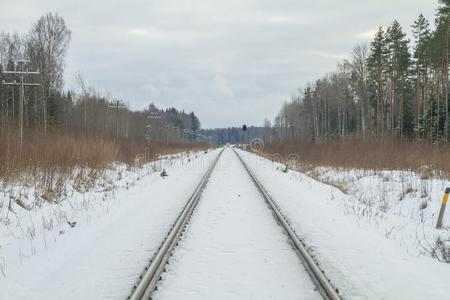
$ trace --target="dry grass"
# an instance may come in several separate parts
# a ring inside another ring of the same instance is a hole
[[[354,169],[363,169],[382,170],[386,169],[407,170],[411,170],[419,172],[424,177],[432,177],[434,172],[439,171],[447,176],[450,174],[450,145],[435,145],[425,142],[410,141],[393,138],[386,138],[382,140],[375,138],[368,138],[364,139],[354,137],[343,140],[326,141],[313,143],[302,143],[294,144],[282,143],[265,145],[265,150],[266,154],[278,154],[282,157],[287,157],[293,153],[297,154],[300,158],[302,162],[314,166],[325,166],[337,168]]]
[[[108,167],[112,162],[121,162],[132,166],[136,161],[136,157],[140,154],[145,154],[146,162],[150,161],[159,154],[169,154],[189,150],[203,150],[209,146],[205,144],[149,144],[144,141],[124,139],[116,141],[114,139],[95,136],[79,136],[56,133],[49,134],[45,136],[39,133],[29,134],[25,137],[22,151],[20,149],[16,132],[11,131],[7,132],[3,131],[0,135],[0,181],[5,185],[25,176],[31,185],[37,182],[49,180],[54,181],[62,180],[62,174],[73,174],[73,170],[89,170],[90,174],[100,171]],[[61,179],[52,178],[57,176]]]

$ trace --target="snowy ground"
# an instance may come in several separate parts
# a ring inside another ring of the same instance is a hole
[[[0,230],[0,299],[125,299],[141,271],[161,242],[186,200],[209,165],[218,154],[217,150],[206,154],[184,155],[164,159],[136,171],[112,170],[104,179],[114,183],[106,187],[102,184],[85,193],[71,191],[71,196],[57,204],[44,204],[29,211],[17,206],[7,209],[8,199],[0,199],[2,204]],[[163,167],[169,176],[164,179],[160,175],[160,171]],[[66,221],[77,222],[73,229]],[[4,190],[3,197],[8,194]]]
[[[444,227],[439,230],[435,229],[443,195],[446,187],[450,187],[450,181],[437,174],[431,177],[429,172],[419,174],[411,171],[382,171],[360,170],[344,170],[319,167],[305,173],[323,182],[331,184],[339,188],[354,199],[359,207],[359,211],[353,210],[356,214],[376,224],[382,224],[388,237],[394,238],[401,242],[407,250],[413,254],[431,256],[442,262],[450,262],[450,211],[444,216]],[[437,239],[443,241],[449,252],[447,257],[442,257],[446,254],[435,250]],[[412,225],[416,225],[412,231]]]
[[[440,203],[444,187],[448,182],[434,182],[429,190],[428,208],[424,211],[417,211],[415,204],[424,199],[419,196],[421,192],[420,187],[414,187],[418,191],[406,193],[400,202],[397,194],[398,182],[392,187],[389,181],[379,182],[369,179],[360,181],[361,187],[352,195],[343,194],[339,189],[322,183],[300,173],[292,171],[284,173],[282,166],[255,155],[240,151],[244,159],[286,215],[298,233],[304,240],[330,279],[343,293],[345,298],[354,299],[448,299],[450,288],[448,281],[450,277],[450,265],[432,258],[419,243],[430,240],[439,235],[448,236],[448,228],[441,230],[432,229],[436,219],[435,215]],[[445,224],[450,225],[450,214],[446,215]],[[364,203],[364,199],[371,199],[371,205]],[[394,178],[399,173],[393,172],[389,175]],[[340,174],[328,174],[335,179]],[[346,189],[352,189],[351,183]],[[420,222],[422,216],[426,221]],[[385,199],[385,203],[378,202]]]
[[[51,204],[44,202],[27,210],[11,199],[22,199],[25,206],[35,202],[33,187],[20,186],[0,192],[0,299],[125,299],[140,273],[159,245],[189,196],[219,150],[169,158],[133,171],[119,165],[87,189],[69,188],[59,202]],[[256,155],[240,151],[242,156],[287,217],[334,285],[340,289],[345,299],[447,299],[450,294],[450,264],[439,261],[431,252],[438,237],[445,242],[449,240],[450,210],[446,215],[442,231],[434,228],[443,191],[450,183],[444,179],[431,179],[409,172],[390,171],[376,172],[349,171],[318,168],[308,175],[293,171],[283,172],[283,167]],[[297,297],[303,299],[317,296],[285,236],[230,149],[226,149],[213,173],[187,231],[175,253],[156,295],[159,299],[263,298],[284,299]],[[163,179],[159,173],[164,168],[169,176]],[[332,184],[336,187],[319,182],[310,176]],[[68,221],[77,223],[74,227],[67,225]]]
[[[273,217],[269,208],[235,154],[231,149],[226,148],[211,176],[185,235],[173,255],[154,296],[155,299],[319,299],[322,297],[314,290],[314,285],[308,275],[304,270],[300,260],[287,240],[286,236]]]

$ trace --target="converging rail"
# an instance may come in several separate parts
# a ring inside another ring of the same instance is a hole
[[[304,263],[305,268],[322,295],[325,299],[336,300],[341,300],[337,290],[335,289],[306,249],[302,242],[288,223],[286,219],[281,212],[277,205],[272,199],[259,181],[234,148],[233,150],[250,176],[252,180],[272,210],[276,219],[287,234],[295,247],[298,251],[300,257]]]
[[[132,300],[151,299],[151,295],[155,289],[157,284],[174,249],[200,199],[201,194],[224,149],[222,149],[204,175],[175,222],[172,226],[169,233],[150,262],[149,266],[145,268],[145,273],[140,277],[140,281],[133,289],[132,294],[127,298]],[[324,299],[337,300],[341,300],[339,293],[326,277],[323,272],[308,252],[302,242],[288,223],[275,202],[274,202],[265,189],[241,157],[234,148],[234,152],[272,211],[275,218],[288,236],[303,263],[305,269],[320,293]]]
[[[140,276],[141,280],[133,289],[132,294],[127,298],[132,300],[149,299],[163,271],[172,251],[176,245],[188,221],[199,201],[202,192],[207,182],[223,151],[223,148],[210,166],[186,204],[176,221],[172,226],[170,232],[161,245],[151,261],[149,266],[145,268],[145,275]]]

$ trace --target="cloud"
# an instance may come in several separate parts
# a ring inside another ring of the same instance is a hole
[[[39,16],[48,11],[56,12],[64,17],[73,34],[68,56],[66,75],[67,87],[75,87],[75,75],[80,69],[88,82],[130,102],[132,109],[141,109],[152,101],[163,107],[173,106],[198,113],[204,127],[215,127],[246,124],[261,124],[265,117],[273,118],[284,100],[290,97],[298,88],[334,69],[337,62],[348,57],[355,43],[371,41],[373,29],[381,25],[386,26],[396,17],[407,31],[420,12],[432,20],[436,0],[384,0],[372,1],[350,0],[343,1],[327,0],[308,1],[304,0],[173,0],[157,1],[135,0],[121,1],[117,0],[77,1],[43,0],[17,0],[0,2],[0,27],[4,30],[26,32]]]
[[[303,52],[304,54],[309,55],[316,56],[322,58],[329,59],[334,61],[348,59],[349,57],[350,56],[346,53],[336,53],[320,50],[308,50]]]
[[[353,35],[354,38],[359,39],[367,40],[371,40],[373,39],[375,35],[378,30],[378,28],[374,28],[365,31],[359,32]]]

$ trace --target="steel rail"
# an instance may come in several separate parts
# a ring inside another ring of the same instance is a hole
[[[342,299],[337,290],[330,282],[318,265],[306,249],[302,242],[285,218],[276,204],[263,186],[244,161],[234,148],[232,149],[243,165],[254,183],[273,212],[276,219],[287,234],[298,252],[301,259],[304,263],[305,268],[322,295],[325,299],[336,300]]]
[[[172,226],[169,233],[162,243],[150,262],[150,264],[145,270],[145,274],[140,276],[141,280],[136,286],[134,286],[131,294],[127,299],[134,300],[149,299],[157,284],[173,249],[174,249],[188,221],[199,201],[202,192],[206,184],[224,149],[222,149],[204,175],[183,209]]]

